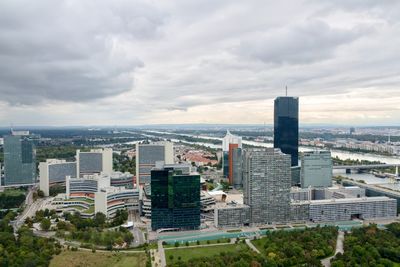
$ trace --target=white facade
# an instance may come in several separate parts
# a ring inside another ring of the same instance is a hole
[[[222,148],[224,152],[228,152],[229,150],[229,144],[238,144],[238,148],[242,148],[242,137],[231,134],[228,129],[225,137],[223,139],[222,144]]]
[[[76,169],[76,162],[67,162],[66,160],[54,159],[47,159],[46,162],[39,162],[39,180],[40,188],[44,193],[45,196],[49,196],[49,188],[51,183],[60,182],[66,182],[66,176],[70,176],[75,177]]]
[[[109,187],[101,189],[95,193],[95,213],[100,212],[104,214],[109,218],[114,217],[116,212],[121,209],[126,209],[132,211],[139,211],[139,193],[138,189],[126,189],[122,187]]]

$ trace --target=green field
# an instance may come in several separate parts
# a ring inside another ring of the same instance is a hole
[[[246,244],[230,244],[228,245],[220,245],[204,247],[188,248],[169,249],[165,249],[165,253],[167,264],[171,263],[170,257],[172,254],[173,260],[171,261],[176,261],[180,258],[183,262],[193,258],[206,257],[218,255],[222,252],[234,252],[239,251],[245,249],[245,250],[249,249]]]
[[[230,239],[219,239],[217,240],[205,240],[199,241],[199,245],[203,245],[218,244],[228,244],[230,243]],[[175,244],[173,243],[169,244],[166,244],[162,246],[165,248],[175,248]],[[196,242],[190,242],[189,245],[189,247],[194,247],[198,246]],[[188,247],[184,244],[181,244],[180,242],[179,247]]]
[[[124,253],[98,252],[94,253],[87,251],[64,251],[59,255],[55,256],[50,263],[50,267],[106,267],[110,266],[117,267],[145,267],[147,259],[145,253]]]

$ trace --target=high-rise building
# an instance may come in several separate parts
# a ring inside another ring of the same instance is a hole
[[[250,220],[253,225],[258,225],[285,222],[290,219],[290,192],[291,184],[290,155],[284,154],[278,149],[270,148],[251,149],[244,150],[243,157],[243,178],[244,204],[250,206]]]
[[[98,174],[103,173],[101,172],[107,173],[111,173],[113,169],[113,152],[111,148],[105,148],[103,149],[93,149],[87,152],[82,152],[84,151],[77,150],[76,154],[77,170],[77,177],[81,177],[85,175]]]
[[[77,169],[76,162],[67,162],[66,160],[52,159],[47,159],[46,162],[39,162],[39,174],[40,188],[44,193],[45,196],[49,196],[49,190],[50,184],[57,183],[66,183],[66,177],[69,176],[72,178],[76,178],[77,173]]]
[[[136,144],[136,183],[142,185],[150,183],[151,177],[151,169],[156,166],[156,162],[161,161],[167,164],[174,164],[174,158],[173,143],[169,142],[155,142],[148,144]]]
[[[223,173],[228,179],[230,184],[234,184],[235,177],[234,176],[236,172],[237,174],[237,170],[234,170],[234,164],[233,162],[234,158],[234,154],[241,153],[233,150],[241,149],[242,147],[242,138],[238,136],[236,136],[227,131],[227,133],[223,140],[222,149],[223,147],[223,159],[222,163],[223,167]]]
[[[186,229],[198,229],[200,225],[200,176],[197,174],[182,173],[182,170],[174,170],[174,168],[162,167],[164,168],[158,169],[154,168],[151,172],[151,226],[153,230],[169,228]]]
[[[28,132],[24,131],[22,132],[12,132],[12,135],[6,136],[4,138],[4,185],[32,184],[36,182],[36,151],[33,138]]]
[[[232,156],[232,161],[230,173],[232,173],[233,179],[232,178],[233,186],[236,188],[242,188],[243,186],[242,163],[242,149],[240,148],[235,148],[230,152],[231,158]]]
[[[301,157],[301,188],[314,187],[328,187],[332,186],[332,160],[330,151],[317,150],[317,151],[308,152],[304,152]]]
[[[298,120],[299,116],[299,102],[298,97],[279,97],[275,99],[274,108],[274,148],[280,148],[283,153],[291,155],[291,166],[298,166],[298,151],[299,129],[299,124]]]

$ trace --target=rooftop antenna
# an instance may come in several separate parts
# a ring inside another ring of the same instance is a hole
[[[288,96],[287,89],[288,91],[287,86],[287,84],[285,90],[286,88],[286,98]]]

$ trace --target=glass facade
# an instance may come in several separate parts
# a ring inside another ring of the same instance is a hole
[[[298,119],[299,111],[299,103],[297,97],[279,97],[275,99],[274,108],[274,148],[280,148],[283,153],[291,155],[291,166],[298,166],[298,151],[299,129]]]
[[[66,181],[66,176],[70,176],[72,178],[76,178],[77,171],[75,162],[63,162],[65,163],[52,164],[48,166],[48,170],[49,174],[48,173],[49,179],[49,183],[64,182]]]
[[[4,141],[4,175],[5,173],[4,184],[6,185],[31,184],[36,182],[36,154],[34,142],[30,136],[10,135],[12,136],[5,136]]]
[[[198,229],[200,225],[200,175],[194,175],[182,174],[173,170],[172,168],[165,168],[163,169],[151,171],[151,222],[152,230],[167,228],[192,229]]]
[[[98,173],[102,172],[103,168],[102,157],[102,153],[92,152],[80,152],[79,155],[79,167],[80,175],[87,174]]]

